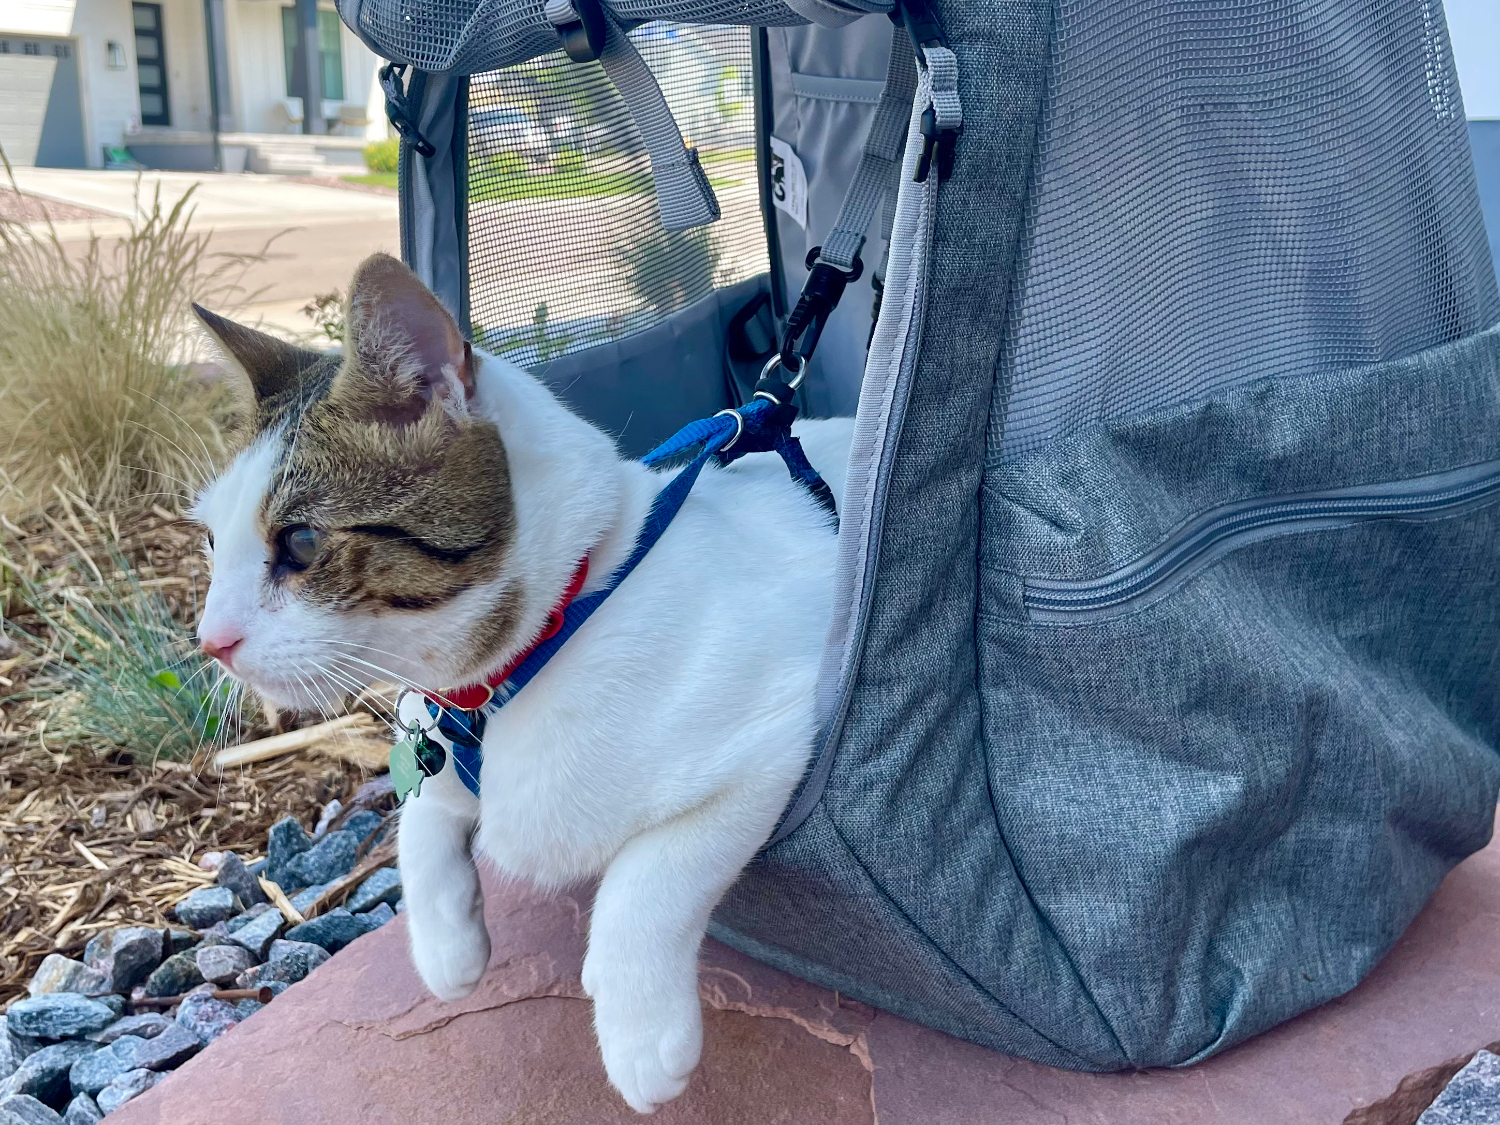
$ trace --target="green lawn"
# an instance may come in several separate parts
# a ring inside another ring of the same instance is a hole
[[[530,199],[561,199],[596,196],[644,195],[652,190],[650,175],[643,170],[593,169],[577,154],[566,154],[552,167],[540,168],[529,165],[520,157],[508,153],[476,164],[470,171],[470,202]],[[725,165],[742,164],[753,166],[753,150],[703,153],[702,161],[706,168],[728,171]],[[396,172],[342,176],[348,182],[397,188]],[[731,175],[714,175],[711,170],[709,183],[717,189],[737,186],[744,181]]]
[[[386,187],[395,190],[397,186],[397,172],[381,172],[355,175],[347,175],[340,178],[348,182]]]

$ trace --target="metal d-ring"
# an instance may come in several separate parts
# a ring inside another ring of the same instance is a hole
[[[743,434],[744,426],[744,418],[737,409],[729,408],[717,412],[714,417],[728,415],[734,417],[736,424],[736,430],[732,438],[726,443],[718,448],[716,452],[723,453],[732,447]]]
[[[793,391],[797,390],[805,377],[807,366],[807,361],[803,359],[796,370],[788,369],[793,378],[786,384]],[[779,366],[784,365],[781,353],[776,351],[767,361],[760,374],[760,379],[764,381]],[[761,397],[772,397],[767,394]]]
[[[417,695],[425,699],[431,699],[425,692],[408,688],[399,693],[397,699],[395,707],[395,713],[399,722],[401,704],[408,695]],[[439,727],[436,721],[430,727],[423,725],[420,719],[413,719],[411,724],[407,724],[408,727],[413,724],[417,725],[423,735],[430,735],[439,731]],[[427,718],[431,718],[424,705],[422,712]]]

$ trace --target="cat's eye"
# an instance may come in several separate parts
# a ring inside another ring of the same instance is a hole
[[[277,536],[277,564],[292,570],[303,570],[313,563],[320,554],[325,536],[324,531],[305,525],[292,525],[283,529]]]

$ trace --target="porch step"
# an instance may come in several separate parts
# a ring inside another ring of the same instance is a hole
[[[325,157],[306,142],[259,141],[249,146],[247,165],[250,171],[266,174],[299,175],[315,175],[326,171],[328,163]]]

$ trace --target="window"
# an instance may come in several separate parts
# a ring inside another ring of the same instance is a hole
[[[341,102],[344,98],[344,90],[341,49],[340,22],[337,12],[318,10],[318,43],[321,77],[321,99]],[[284,6],[281,10],[284,53],[286,96],[300,96],[294,88],[295,60],[297,38],[296,9]]]
[[[160,3],[132,3],[141,121],[144,125],[170,126],[163,34]]]

